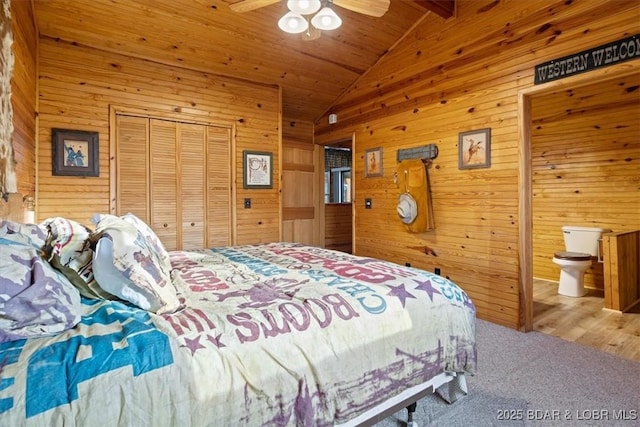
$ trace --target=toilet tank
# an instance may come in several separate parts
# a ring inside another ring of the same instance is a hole
[[[572,226],[564,226],[562,227],[565,245],[565,250],[569,252],[589,253],[593,256],[598,256],[598,252],[599,240],[603,234],[612,231],[608,229],[588,227]]]

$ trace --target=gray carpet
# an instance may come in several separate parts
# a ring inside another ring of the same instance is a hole
[[[450,406],[434,394],[419,400],[414,419],[420,427],[429,426],[468,426],[473,427],[496,426],[640,426],[640,363],[628,360],[537,332],[523,333],[478,319],[477,331],[478,349],[478,371],[475,376],[467,376],[469,394]],[[407,411],[403,410],[379,423],[375,427],[398,427],[406,425]]]

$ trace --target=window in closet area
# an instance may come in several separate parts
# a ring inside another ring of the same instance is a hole
[[[351,203],[351,175],[352,157],[351,150],[347,148],[325,147],[325,172],[324,195],[324,200],[325,204],[334,203]]]

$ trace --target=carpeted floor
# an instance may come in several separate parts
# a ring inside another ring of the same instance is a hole
[[[469,395],[450,405],[435,395],[428,396],[419,401],[414,418],[418,426],[466,426],[473,427],[496,426],[640,426],[640,363],[615,356],[537,332],[523,333],[478,319],[477,331],[478,347],[478,373],[474,376],[468,376]],[[397,427],[406,425],[407,412],[404,410],[375,425],[379,427]]]

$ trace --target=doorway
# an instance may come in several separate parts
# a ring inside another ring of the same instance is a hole
[[[533,234],[535,229],[534,224],[535,219],[533,202],[534,192],[534,173],[532,164],[533,158],[532,136],[538,125],[534,128],[535,113],[531,102],[556,92],[560,92],[573,97],[573,91],[592,85],[627,81],[638,74],[638,67],[613,67],[603,70],[598,70],[585,74],[537,86],[521,91],[518,98],[520,115],[519,119],[521,146],[519,157],[519,181],[521,190],[519,203],[520,223],[520,257],[521,273],[520,277],[521,313],[521,326],[524,331],[534,330],[534,264],[535,260]],[[555,170],[559,183],[564,177],[559,170]],[[588,145],[575,147],[574,143],[574,149],[588,150]],[[558,245],[562,245],[562,235],[558,230]],[[549,190],[553,191],[555,187],[561,184],[550,184]],[[566,109],[563,114],[572,114],[572,110]],[[576,220],[570,217],[562,220]],[[555,167],[550,161],[549,168]],[[603,220],[595,218],[594,222]],[[595,163],[593,167],[599,167]],[[540,179],[537,174],[535,178]]]
[[[324,216],[324,242],[325,248],[353,254],[353,212],[352,197],[353,191],[352,168],[352,145],[350,140],[335,142],[324,146],[324,192],[323,196]]]

